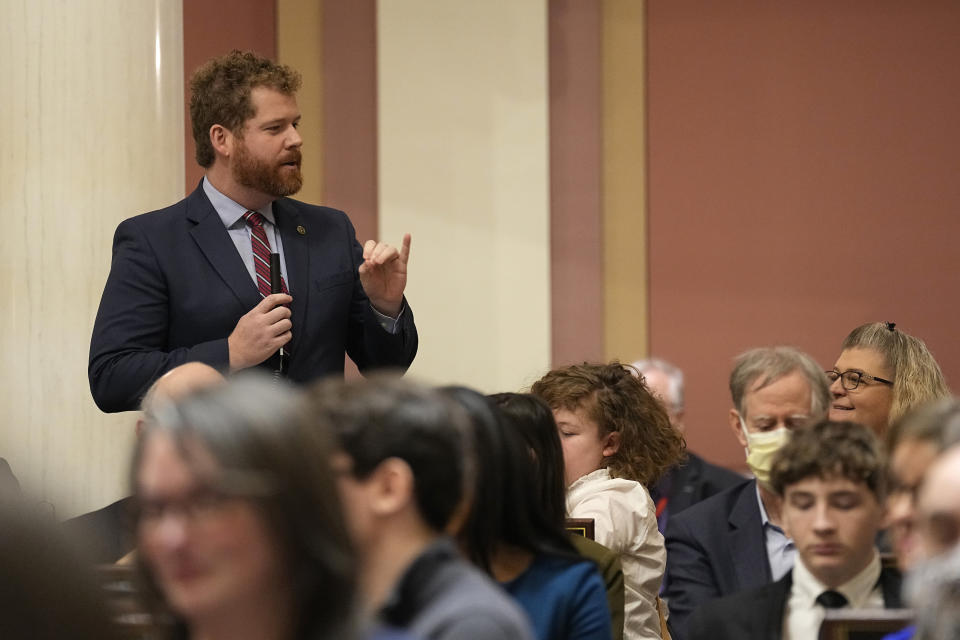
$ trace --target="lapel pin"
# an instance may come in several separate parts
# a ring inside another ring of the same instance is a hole
[[[297,231],[299,235],[305,235],[306,233],[305,227],[301,225],[297,225]]]

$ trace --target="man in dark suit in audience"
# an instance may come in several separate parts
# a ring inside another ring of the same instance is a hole
[[[64,521],[61,526],[65,534],[85,559],[96,564],[107,564],[116,562],[135,549],[131,527],[133,506],[131,497],[125,497],[105,507]],[[142,413],[135,424],[138,438],[145,420],[149,420],[153,412],[163,404],[177,401],[196,391],[223,383],[225,378],[214,368],[199,362],[191,362],[175,368],[163,375],[150,387],[141,405]]]
[[[855,423],[822,421],[812,427],[794,432],[789,442],[778,452],[771,471],[771,487],[782,499],[783,522],[799,553],[794,568],[778,581],[706,603],[691,616],[687,637],[691,640],[816,640],[826,608],[900,608],[900,572],[893,568],[883,568],[874,542],[884,519],[884,467],[876,438],[868,429]]]
[[[650,491],[657,510],[658,529],[663,533],[671,515],[676,515],[690,506],[724,490],[745,482],[746,477],[709,462],[688,449],[685,460],[667,472]],[[674,429],[685,435],[684,413],[685,409],[684,374],[680,369],[665,361],[657,358],[651,358],[632,363],[642,376],[647,387],[663,403]]]
[[[20,491],[20,486],[9,465],[4,458],[0,458],[0,499],[18,495]]]
[[[794,546],[782,528],[779,498],[769,486],[769,472],[773,454],[788,440],[790,431],[826,416],[831,399],[827,379],[822,369],[809,355],[789,347],[751,349],[738,357],[729,380],[733,406],[728,415],[729,425],[738,441],[747,450],[747,463],[756,478],[708,498],[670,519],[665,536],[667,560],[663,597],[668,603],[670,632],[678,640],[685,640],[688,616],[703,603],[743,589],[761,585],[782,578],[793,566]]]

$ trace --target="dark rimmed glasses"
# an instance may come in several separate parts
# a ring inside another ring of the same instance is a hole
[[[860,371],[848,370],[841,373],[835,370],[830,370],[825,372],[826,375],[831,384],[839,378],[843,388],[849,391],[857,389],[862,380],[866,380],[868,384],[875,382],[892,386],[893,382],[888,380],[867,374]]]

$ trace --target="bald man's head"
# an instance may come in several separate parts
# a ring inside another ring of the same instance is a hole
[[[147,417],[161,404],[176,402],[197,391],[221,384],[226,381],[224,376],[214,368],[206,364],[198,362],[189,362],[172,369],[162,376],[150,387],[141,404],[141,409]]]

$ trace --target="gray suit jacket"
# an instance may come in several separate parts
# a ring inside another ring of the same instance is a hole
[[[532,640],[533,635],[525,615],[505,591],[484,574],[464,560],[449,539],[440,539],[422,552],[399,579],[389,599],[380,612],[381,621],[393,627],[407,630],[426,640]]]

